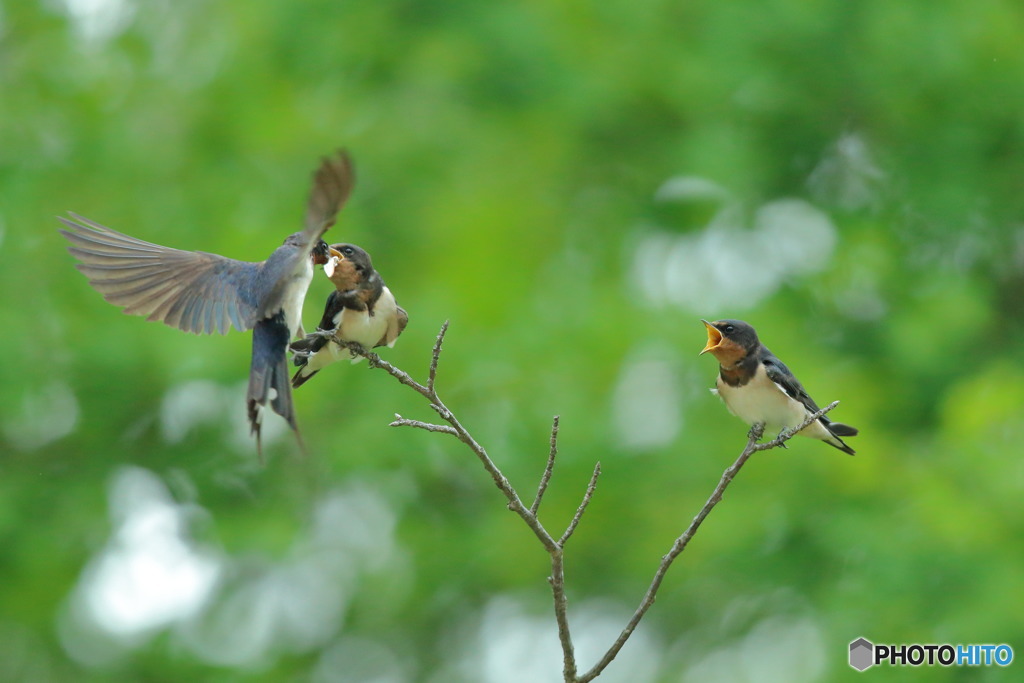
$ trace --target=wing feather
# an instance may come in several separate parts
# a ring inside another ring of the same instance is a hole
[[[312,242],[320,238],[325,231],[335,223],[336,216],[350,195],[355,182],[354,166],[346,151],[340,149],[335,157],[324,157],[314,174],[313,184],[308,202],[304,225],[306,233],[312,237]]]
[[[384,335],[376,346],[380,346],[385,345],[389,347],[393,347],[399,337],[404,330],[408,323],[408,314],[402,307],[396,305],[396,314],[389,323]]]
[[[789,396],[802,404],[811,412],[816,412],[819,408],[812,398],[808,395],[802,385],[781,361],[773,356],[766,356],[763,361],[767,375],[777,386]]]
[[[815,413],[820,409],[817,403],[811,398],[802,385],[781,361],[772,355],[768,355],[763,361],[767,375],[779,388],[792,398],[802,403],[809,413]],[[832,422],[828,417],[823,415],[817,419],[835,436],[851,436],[856,435],[858,430],[845,424]],[[842,449],[852,453],[844,443]]]
[[[88,279],[91,286],[102,294],[107,301],[123,309],[125,313],[142,316],[191,333],[226,333],[231,326],[241,331],[249,329],[256,323],[257,309],[240,291],[240,283],[254,280],[263,264],[239,261],[208,253],[179,250],[150,243],[113,230],[71,212],[71,218],[58,218],[67,227],[59,232],[73,245],[67,249],[80,263],[76,266]]]

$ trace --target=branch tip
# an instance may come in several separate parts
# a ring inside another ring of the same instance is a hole
[[[446,425],[441,425],[397,417],[399,418],[388,425],[395,427],[405,426],[417,428],[427,431],[458,435],[457,431],[453,427]]]
[[[553,419],[549,445],[549,453],[546,466],[541,478],[537,493],[534,501],[530,508],[530,512],[535,518],[553,472],[554,463],[557,453],[557,440],[560,421],[560,417],[556,415]]]
[[[431,362],[429,366],[427,388],[430,392],[435,392],[435,386],[438,363],[444,338],[449,326],[449,320],[445,320],[441,327],[436,339],[432,352]]]
[[[582,501],[568,527],[558,542],[559,547],[563,547],[572,534],[575,530],[592,499],[601,470],[599,461],[595,466]]]

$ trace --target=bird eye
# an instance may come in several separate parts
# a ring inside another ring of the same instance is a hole
[[[736,331],[734,326],[730,324],[725,326],[724,331],[727,334],[731,334]]]
[[[354,253],[352,248],[350,247],[345,247],[341,250],[346,256],[350,256]]]

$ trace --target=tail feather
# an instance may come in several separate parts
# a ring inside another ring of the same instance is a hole
[[[828,429],[834,434],[838,436],[856,436],[860,431],[856,428],[842,423],[834,422],[828,422],[827,425]]]
[[[269,401],[273,410],[286,420],[295,433],[299,433],[296,421],[290,386],[286,354],[290,333],[282,311],[274,316],[257,322],[253,329],[253,341],[252,360],[247,397],[248,414],[252,433],[256,439],[258,451],[262,460],[261,435],[262,410]]]
[[[309,364],[331,342],[333,331],[326,331],[322,328],[318,328],[317,332],[306,335],[304,338],[293,341],[289,347],[293,353],[293,364],[299,368],[291,380],[291,386],[296,389],[314,376],[325,364],[322,357],[314,364],[319,366],[314,368]]]
[[[291,379],[291,385],[293,388],[297,388],[313,377],[320,370],[313,370],[307,374],[303,374],[306,370],[306,364],[304,363]]]
[[[837,436],[835,436],[824,440],[824,442],[852,456],[856,454],[855,450],[849,446],[841,439]]]
[[[300,339],[293,341],[289,346],[293,353],[310,355],[320,351],[328,342],[330,338],[315,333],[311,333]]]

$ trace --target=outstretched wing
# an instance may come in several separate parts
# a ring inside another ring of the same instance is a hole
[[[254,280],[263,264],[233,260],[215,254],[180,250],[149,243],[113,230],[71,212],[71,219],[58,217],[68,229],[59,231],[73,244],[67,250],[81,262],[76,266],[88,279],[93,288],[100,292],[108,302],[120,307],[128,314],[146,316],[149,321],[159,321],[187,332],[226,334],[231,325],[240,331],[251,329],[257,320],[257,302],[251,298],[251,288],[243,285]]]
[[[338,213],[350,195],[355,182],[354,167],[346,150],[338,150],[336,157],[325,157],[314,174],[313,185],[308,202],[304,226],[304,237],[308,237],[310,249],[326,230],[334,224]]]

